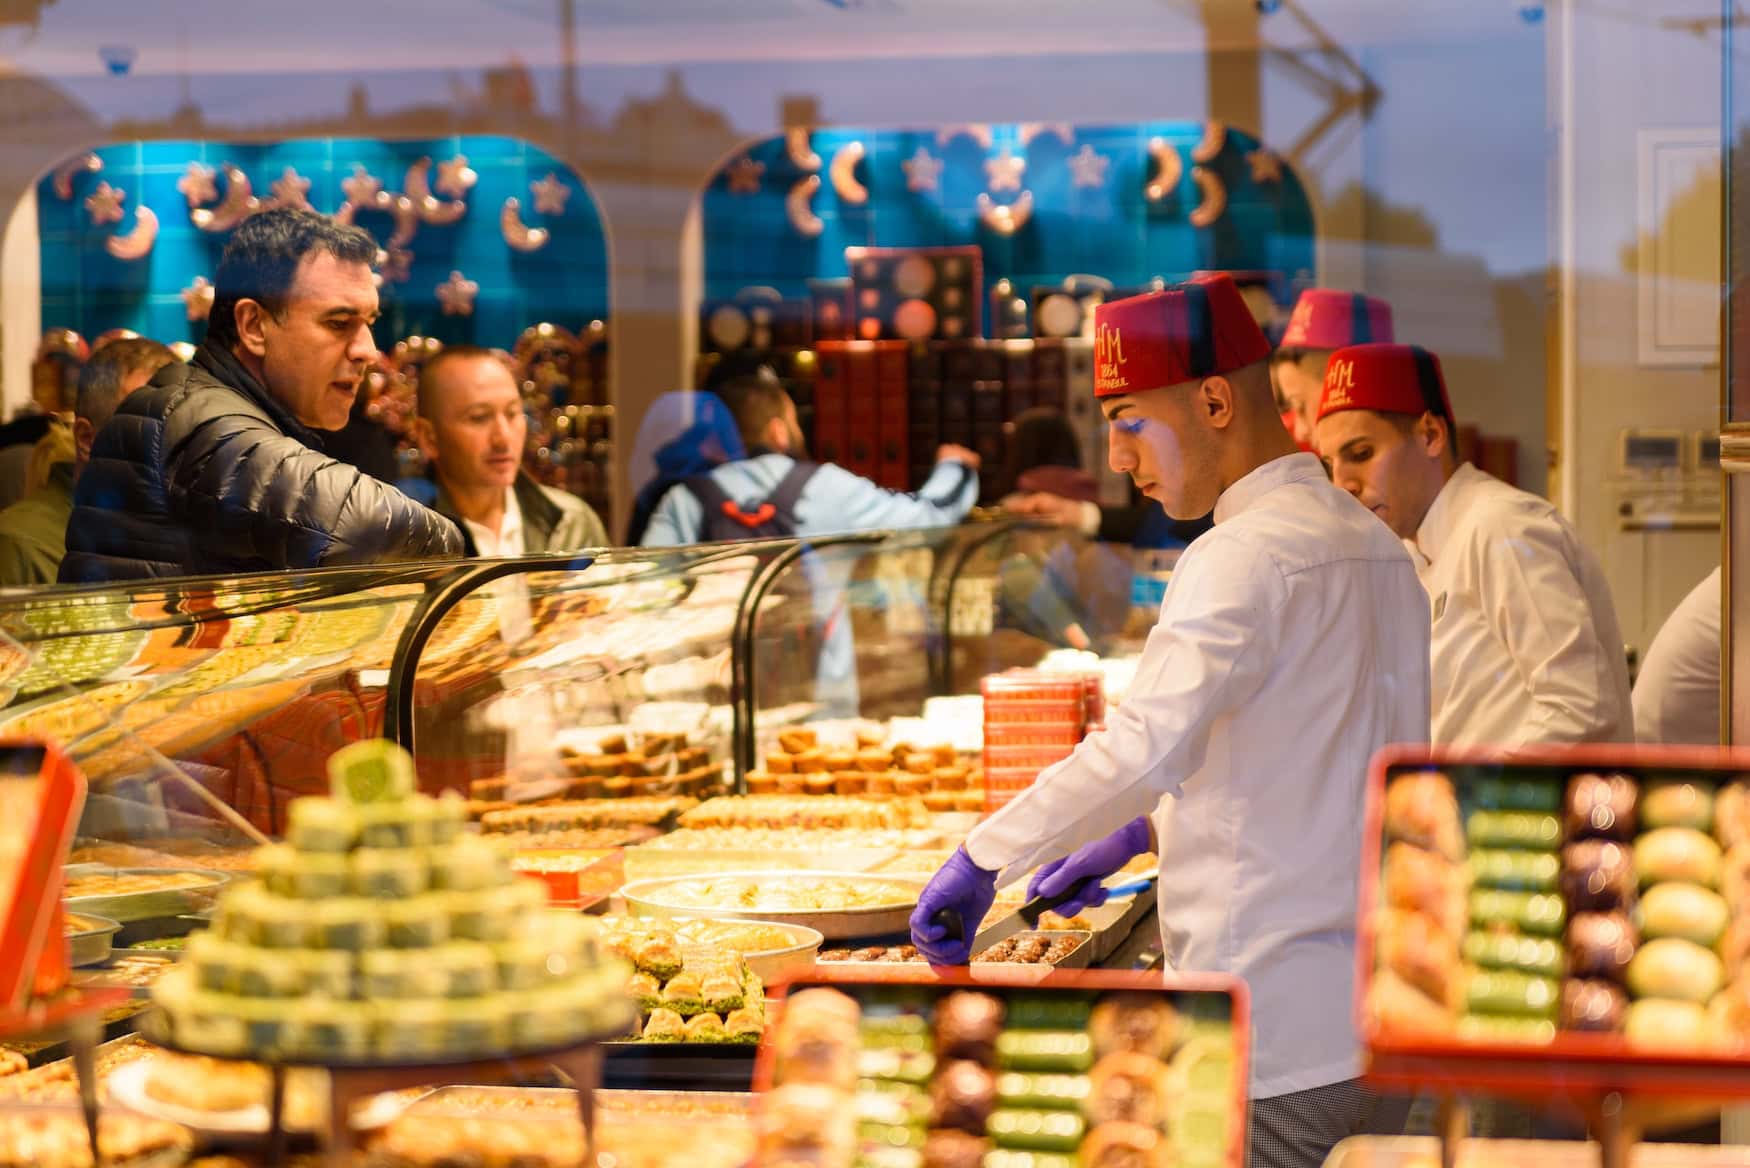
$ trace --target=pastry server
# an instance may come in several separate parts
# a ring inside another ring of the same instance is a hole
[[[1386,743],[1426,741],[1428,726],[1428,604],[1406,550],[1363,508],[1328,482],[1313,456],[1298,452],[1275,412],[1267,368],[1268,345],[1229,277],[1213,276],[1096,308],[1095,392],[1110,425],[1111,462],[1176,519],[1214,512],[1215,528],[1185,551],[1125,702],[1065,760],[980,826],[928,885],[912,920],[914,942],[933,960],[952,965],[967,960],[967,939],[956,940],[946,922],[957,914],[971,934],[990,907],[996,886],[1085,844],[1034,887],[1047,893],[1095,881],[1159,839],[1159,902],[1165,953],[1175,969],[1233,971],[1251,986],[1254,1022],[1252,1164],[1320,1166],[1333,1143],[1375,1119],[1376,1099],[1359,1084],[1360,1054],[1351,1015],[1363,782],[1370,756]]]

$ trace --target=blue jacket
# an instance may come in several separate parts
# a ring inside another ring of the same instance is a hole
[[[802,537],[840,532],[944,526],[958,522],[975,504],[979,491],[978,475],[972,468],[956,460],[940,461],[921,489],[915,494],[887,490],[834,464],[822,465],[806,484],[795,510],[796,534]],[[719,487],[733,500],[763,499],[771,494],[796,461],[786,454],[768,453],[723,464],[710,472]],[[675,546],[699,542],[703,517],[701,503],[689,489],[678,485],[663,496],[644,534],[642,546]]]

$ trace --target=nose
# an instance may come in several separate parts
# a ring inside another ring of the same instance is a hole
[[[1137,465],[1134,451],[1131,447],[1131,438],[1116,425],[1108,423],[1108,465],[1114,473],[1127,474]]]
[[[1339,463],[1329,467],[1328,472],[1334,485],[1356,497],[1360,497],[1364,484],[1361,476],[1351,467],[1345,464]]]
[[[356,331],[347,351],[348,359],[358,363],[363,363],[376,357],[379,351],[374,342],[374,338],[368,325],[361,323]]]

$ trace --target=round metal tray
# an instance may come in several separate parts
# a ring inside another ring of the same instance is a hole
[[[875,936],[907,931],[912,910],[925,882],[860,873],[822,872],[742,871],[635,881],[622,887],[621,894],[636,914],[652,916],[747,920],[806,926],[830,940]],[[678,885],[729,879],[750,879],[775,885],[813,879],[836,879],[864,886],[876,880],[910,890],[907,900],[865,907],[837,910],[779,910],[761,906],[709,908],[665,902],[662,893]]]

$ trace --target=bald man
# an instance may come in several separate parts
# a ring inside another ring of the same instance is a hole
[[[527,421],[514,373],[490,350],[468,344],[446,347],[425,365],[420,376],[415,438],[430,461],[438,489],[434,509],[458,522],[465,532],[470,556],[509,557],[607,547],[609,542],[601,518],[577,496],[538,484],[522,468]]]

